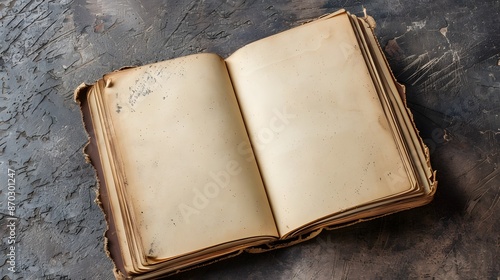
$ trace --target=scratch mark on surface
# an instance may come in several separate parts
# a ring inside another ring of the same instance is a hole
[[[483,135],[486,134],[490,134],[490,133],[494,135],[500,134],[500,131],[494,132],[496,131],[490,130],[486,130],[484,131],[479,131],[479,133]]]
[[[184,15],[180,21],[178,23],[173,31],[172,31],[167,39],[163,45],[163,47],[166,47],[168,43],[169,43],[171,39],[180,27],[185,21],[190,12],[195,6],[197,3],[196,1],[192,1],[190,6],[184,14]]]
[[[43,44],[39,47],[27,55],[30,56],[35,53],[38,52],[47,47],[52,43],[56,42],[59,38],[65,34],[68,34],[75,30],[73,29],[57,37],[50,39],[47,43]],[[34,46],[42,36],[48,31],[50,27],[54,25],[57,22],[53,22],[50,26],[43,31],[41,35],[37,38],[33,44]],[[37,56],[38,58],[38,55]],[[36,60],[36,57],[35,58]]]
[[[419,84],[423,85],[426,91],[433,88],[446,89],[457,87],[463,83],[464,70],[460,63],[461,59],[457,51],[449,49],[440,56],[429,59],[429,53],[427,52],[416,56],[409,56],[406,60],[412,59],[414,60],[404,67],[400,75],[404,75],[406,73],[410,73],[406,80],[410,85],[414,86]],[[446,62],[448,65],[444,66],[442,65]]]
[[[66,72],[66,75],[70,74],[83,67],[95,61],[100,60],[102,56],[106,54],[107,53],[103,53],[82,64],[77,66],[70,71]]]
[[[493,183],[491,187],[486,187],[491,181],[500,174],[500,169],[497,169],[489,174],[484,178],[478,182],[478,186],[474,189],[471,195],[472,199],[467,203],[466,216],[466,217],[470,217],[472,213],[473,210],[477,204],[486,193],[495,187],[498,188],[498,186],[494,186],[494,184]],[[498,192],[497,195],[498,197]]]
[[[349,263],[346,261],[344,261],[344,265],[343,267],[341,279],[349,279]]]
[[[485,211],[485,215],[484,216],[480,221],[479,223],[481,224],[488,220],[495,212],[494,209],[497,205],[500,200],[500,193],[498,190],[497,193],[496,192],[495,197],[490,207]]]

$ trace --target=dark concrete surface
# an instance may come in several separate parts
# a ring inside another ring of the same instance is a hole
[[[500,104],[500,1],[421,0],[327,1],[276,2],[258,1],[182,1],[0,0],[0,237],[0,269],[3,279],[112,279],[112,264],[103,250],[104,216],[94,202],[96,183],[92,167],[85,163],[81,150],[86,140],[77,105],[72,100],[73,89],[82,82],[93,82],[105,73],[127,65],[139,65],[199,52],[215,52],[225,57],[247,43],[289,28],[342,7],[361,16],[363,4],[378,23],[376,33],[398,80],[407,86],[409,104],[422,136],[431,149],[432,164],[438,171],[439,187],[434,201],[426,206],[342,229],[322,233],[318,238],[296,246],[256,255],[245,255],[175,276],[174,279],[345,279],[374,278],[383,279],[424,278],[449,279],[499,279],[500,271],[500,178],[499,174]],[[15,273],[9,272],[10,248],[9,240],[15,240]],[[15,170],[15,186],[15,194],[9,193],[9,168]]]

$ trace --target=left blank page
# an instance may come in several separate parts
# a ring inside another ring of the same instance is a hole
[[[132,210],[135,232],[139,233],[144,257],[153,260],[164,260],[187,254],[220,244],[260,236],[277,236],[277,231],[256,162],[250,155],[251,151],[239,151],[238,146],[249,146],[249,141],[224,62],[219,56],[210,54],[199,54],[112,73],[104,77],[105,87],[102,91],[102,99],[113,135],[112,142],[119,154],[116,159],[124,177],[127,203]]]

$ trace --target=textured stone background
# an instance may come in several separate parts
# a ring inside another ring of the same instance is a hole
[[[247,43],[297,25],[304,21],[343,7],[361,16],[363,4],[378,23],[376,33],[398,80],[407,86],[409,103],[422,135],[432,152],[432,164],[438,170],[439,188],[435,199],[430,205],[339,230],[322,233],[319,237],[303,244],[258,255],[245,255],[178,275],[173,278],[311,279],[378,278],[498,279],[500,272],[500,202],[499,149],[500,129],[500,1],[373,0],[365,3],[350,0],[289,2],[243,1],[188,1],[74,0],[51,1],[37,0],[0,0],[0,232],[0,272],[4,279],[112,279],[112,264],[103,251],[104,216],[94,202],[96,185],[93,169],[85,162],[81,151],[86,141],[77,106],[72,100],[73,89],[82,82],[93,82],[105,73],[127,65],[139,65],[199,52],[215,52],[225,57]],[[8,168],[16,170],[16,273],[9,273],[7,259],[10,214],[7,203]]]

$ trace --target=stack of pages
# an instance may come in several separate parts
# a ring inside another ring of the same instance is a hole
[[[419,136],[405,102],[403,87],[396,83],[367,20],[342,10],[295,28],[244,46],[226,59],[214,54],[197,54],[134,68],[128,68],[108,74],[93,85],[82,85],[75,92],[90,139],[85,151],[96,170],[100,185],[99,199],[108,221],[107,246],[116,266],[116,275],[120,278],[150,279],[245,252],[257,252],[290,245],[314,237],[323,229],[342,226],[426,204],[431,200],[436,188],[435,173],[430,166],[428,151]]]

